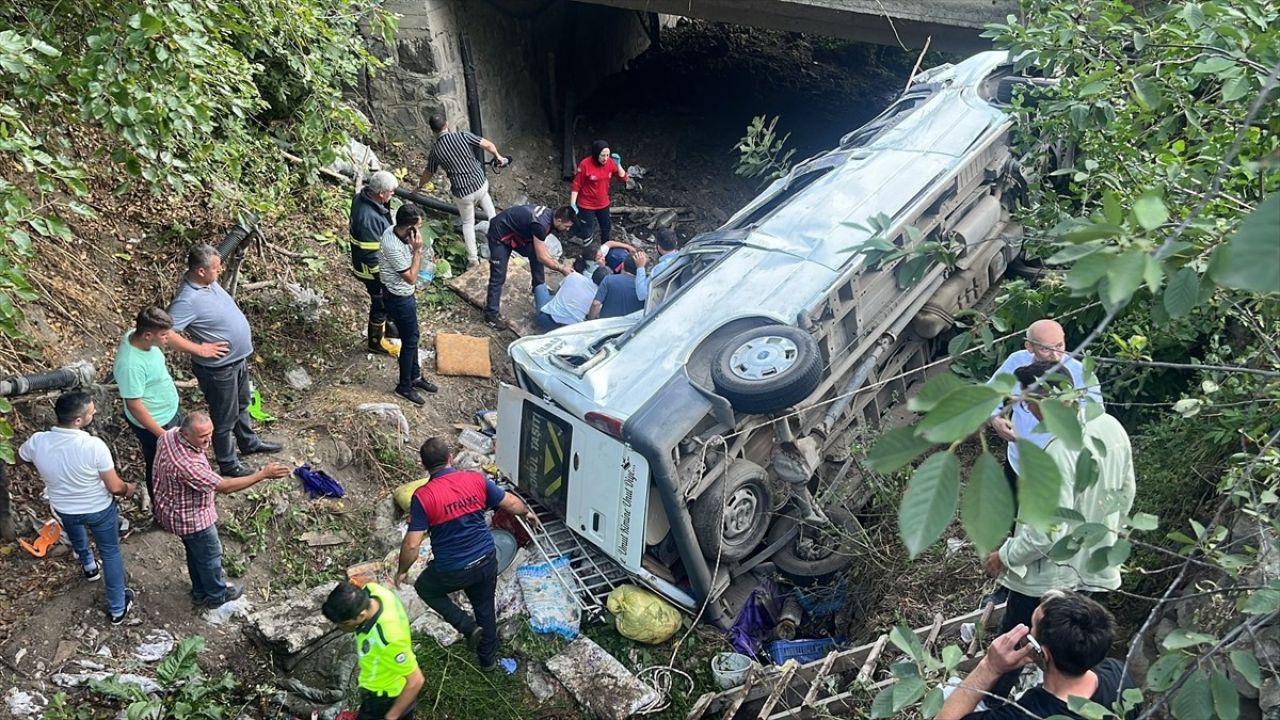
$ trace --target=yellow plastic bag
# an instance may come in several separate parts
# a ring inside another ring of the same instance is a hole
[[[393,497],[396,504],[403,512],[408,512],[413,493],[420,487],[426,484],[430,478],[423,478],[416,480],[407,482],[397,487],[393,491]]]
[[[624,584],[612,591],[607,598],[607,609],[615,616],[617,630],[623,636],[641,643],[652,644],[662,643],[674,635],[681,625],[681,616],[677,609],[652,592],[634,585]]]

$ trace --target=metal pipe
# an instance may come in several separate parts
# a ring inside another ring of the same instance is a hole
[[[58,370],[52,370],[11,377],[0,381],[0,397],[9,397],[23,395],[33,392],[48,390],[69,389],[91,385],[97,373],[91,362],[81,360]]]
[[[847,409],[852,401],[855,391],[863,384],[878,364],[884,354],[892,345],[894,338],[889,335],[884,335],[880,340],[869,356],[856,371],[848,383],[839,391],[840,399],[831,405],[819,426],[814,431],[826,437],[834,425]]]
[[[465,92],[470,128],[470,132],[478,136],[483,136],[482,120],[478,86],[475,70],[474,58],[469,37],[466,33],[461,33],[459,39]],[[478,161],[484,162],[484,150],[478,147],[473,147],[473,153]]]

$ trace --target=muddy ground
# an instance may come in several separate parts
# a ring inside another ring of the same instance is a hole
[[[251,369],[267,410],[278,419],[260,426],[262,435],[286,444],[277,459],[320,466],[347,487],[342,502],[308,500],[291,478],[218,499],[226,568],[254,605],[269,602],[285,590],[334,581],[348,564],[381,557],[389,545],[377,511],[395,485],[418,476],[413,449],[427,435],[448,433],[496,401],[496,381],[511,378],[504,347],[515,336],[483,325],[480,311],[441,289],[422,302],[423,350],[432,351],[434,333],[446,331],[489,338],[494,379],[437,378],[430,356],[423,369],[441,388],[422,409],[393,397],[394,361],[363,352],[365,294],[348,273],[346,255],[334,238],[346,237],[346,191],[317,185],[313,211],[267,219],[266,245],[250,253],[242,271],[244,283],[283,280],[319,290],[328,301],[318,318],[307,318],[278,286],[242,291],[239,299],[254,328],[258,351]],[[614,205],[693,206],[695,215],[677,228],[684,237],[713,228],[754,195],[760,182],[734,176],[735,144],[754,114],[779,115],[799,159],[822,149],[875,115],[900,89],[913,58],[895,51],[741,28],[686,22],[664,33],[662,49],[642,57],[584,104],[575,137],[580,148],[603,136],[626,161],[649,169],[641,190],[614,189]],[[203,635],[210,647],[201,658],[206,667],[231,669],[244,688],[272,685],[277,678],[269,657],[245,639],[238,624],[211,626],[192,611],[181,542],[151,525],[147,512],[128,506],[130,526],[123,545],[130,586],[138,592],[138,606],[126,625],[112,628],[103,616],[102,583],[86,583],[67,552],[36,560],[11,543],[0,549],[0,676],[8,686],[45,687],[48,675],[88,658],[128,670],[142,665],[129,655],[150,631],[163,627],[176,636]],[[201,197],[182,201],[142,192],[113,196],[114,180],[105,167],[92,189],[98,219],[74,224],[77,241],[45,240],[29,274],[44,298],[27,310],[35,346],[0,341],[0,375],[60,366],[77,358],[93,359],[105,383],[117,341],[138,308],[149,303],[165,304],[179,276],[184,249],[196,239],[217,240],[229,225],[231,213]],[[870,528],[867,562],[854,567],[854,583],[865,590],[901,578],[910,592],[857,591],[859,607],[842,629],[855,640],[873,636],[892,623],[926,624],[938,610],[966,612],[980,593],[977,567],[967,553],[937,555],[904,579],[905,561],[886,511],[886,524]],[[496,203],[567,203],[569,185],[560,177],[559,137],[494,139],[519,162],[492,181]],[[141,481],[141,461],[111,388],[105,390],[98,431],[111,445],[123,477]],[[391,427],[354,412],[365,402],[392,402],[402,409],[412,427],[412,445],[402,445]],[[15,471],[13,493],[20,523],[28,510],[43,518],[40,482],[28,469]],[[13,415],[18,440],[50,424],[49,398],[22,401]],[[404,167],[416,178],[421,157],[404,146],[378,148],[392,167]],[[304,531],[345,534],[338,545],[312,549],[298,538]],[[284,373],[304,368],[314,383],[304,390],[289,386]],[[187,360],[171,354],[171,368],[179,381],[190,379]],[[641,656],[619,645],[633,664],[652,663],[662,649]],[[198,390],[183,389],[183,408],[201,406]]]

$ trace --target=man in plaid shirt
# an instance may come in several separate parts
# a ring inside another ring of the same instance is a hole
[[[186,416],[180,427],[167,430],[158,439],[153,482],[155,490],[153,510],[160,527],[181,537],[185,548],[188,570],[192,585],[192,599],[197,608],[216,608],[241,596],[242,588],[225,582],[221,564],[222,550],[216,527],[215,494],[235,492],[252,486],[265,479],[286,477],[292,470],[282,463],[272,463],[248,475],[237,477],[223,477],[213,470],[206,453],[212,441],[214,426],[207,413],[196,411]]]

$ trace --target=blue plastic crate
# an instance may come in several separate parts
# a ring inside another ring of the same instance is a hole
[[[837,646],[845,644],[847,638],[841,637],[789,641],[783,640],[773,641],[767,645],[766,651],[774,664],[781,665],[787,661],[793,659],[802,664],[814,661],[824,657]]]

